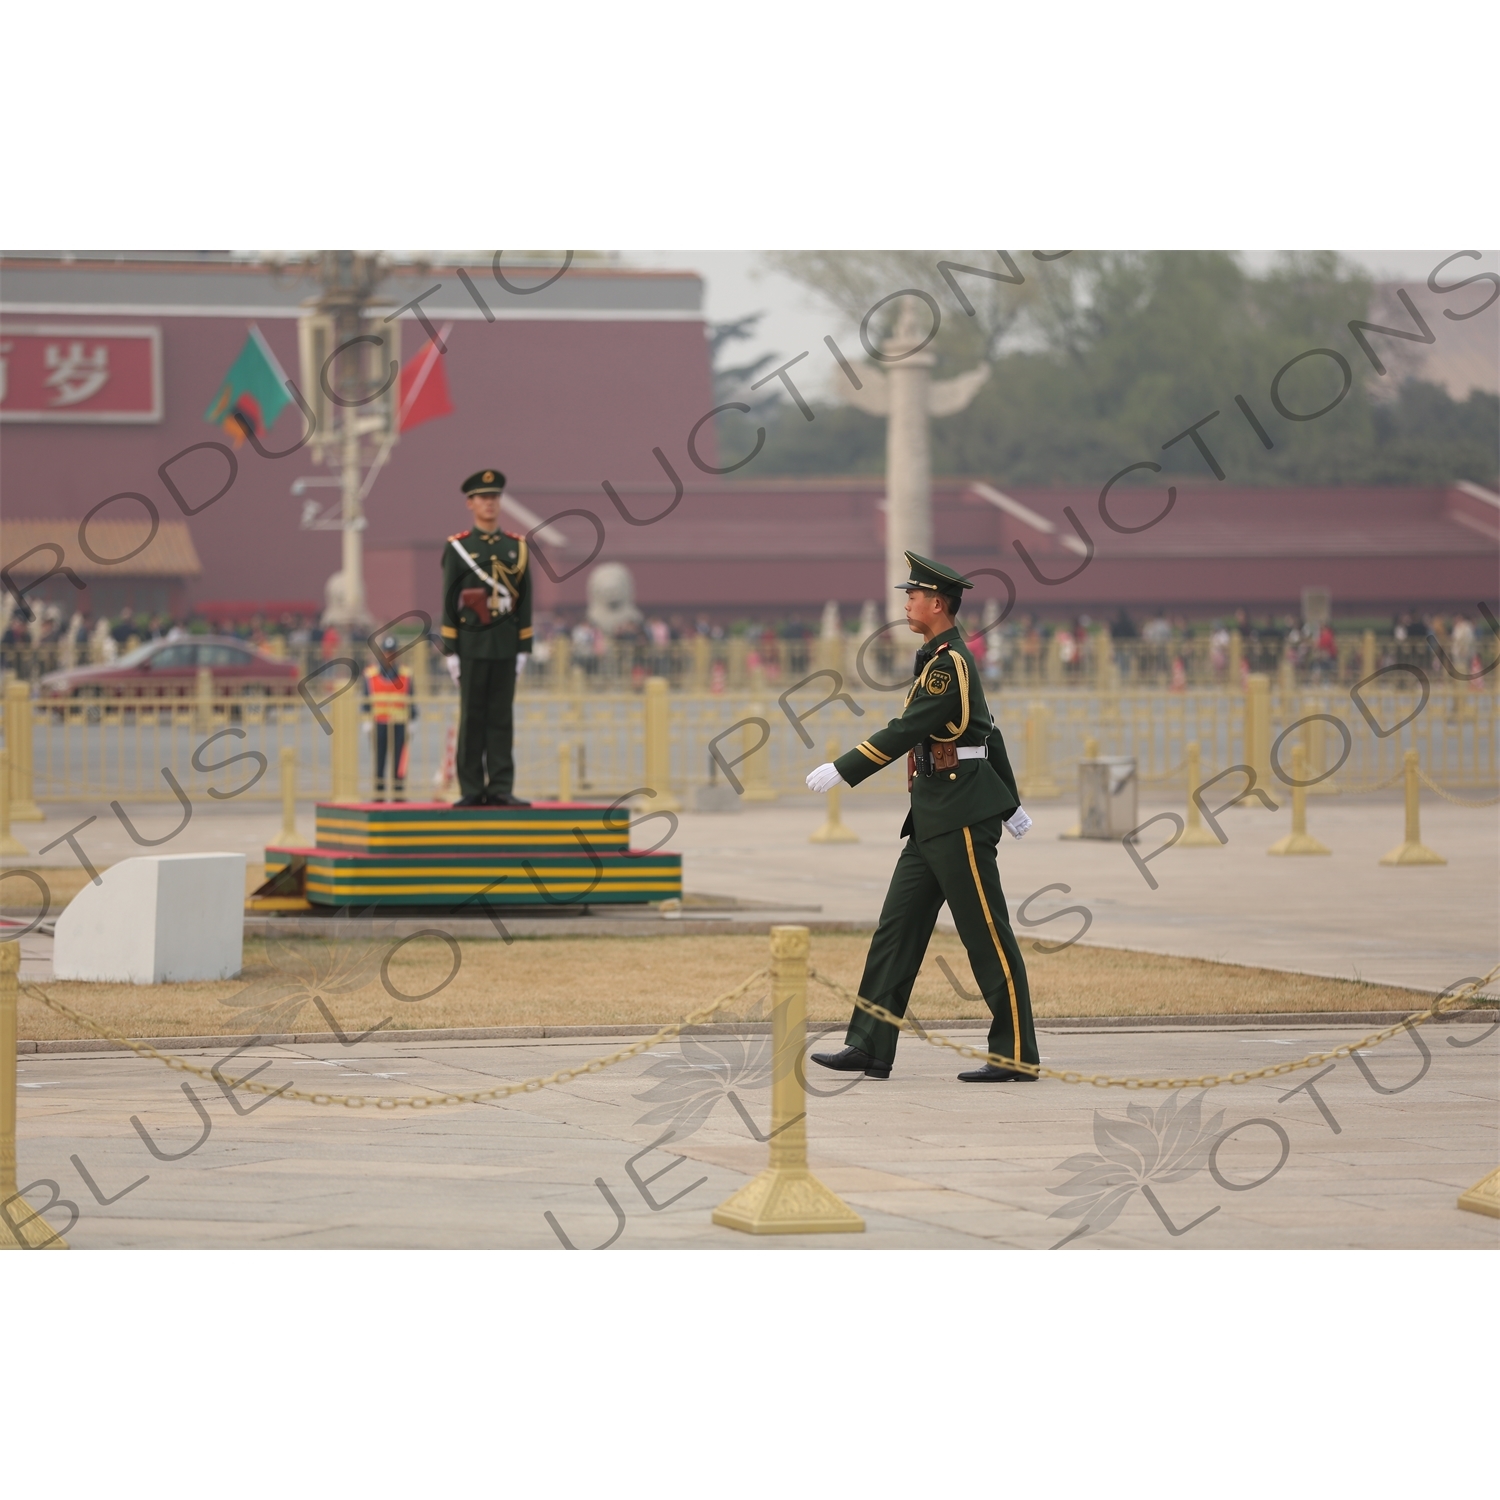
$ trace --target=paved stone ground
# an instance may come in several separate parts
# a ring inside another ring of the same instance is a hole
[[[1153,890],[1121,844],[1063,840],[1056,837],[1075,820],[1066,798],[1028,806],[1037,826],[1020,842],[1002,838],[1001,875],[1013,911],[1049,883],[1069,886],[1037,897],[1027,914],[1036,922],[1067,905],[1082,904],[1091,914],[1090,943],[1438,990],[1458,979],[1486,971],[1500,956],[1496,893],[1500,885],[1500,809],[1465,810],[1423,793],[1423,840],[1450,861],[1442,867],[1382,868],[1378,858],[1403,838],[1403,811],[1398,795],[1310,798],[1309,829],[1334,850],[1329,857],[1272,858],[1264,852],[1289,826],[1289,813],[1242,807],[1222,815],[1231,841],[1218,849],[1171,849],[1146,866],[1159,885]],[[854,845],[810,845],[806,836],[822,819],[821,799],[795,798],[726,815],[684,813],[668,847],[684,853],[685,889],[758,903],[751,911],[682,915],[677,931],[696,922],[836,921],[874,924],[899,847],[898,832],[906,799],[862,790],[845,796],[845,819],[862,840]],[[169,848],[176,852],[231,848],[257,856],[279,828],[279,813],[202,809]],[[80,836],[100,865],[138,852],[106,809],[50,810],[47,823],[17,826],[33,850],[92,811],[105,813]],[[612,916],[519,918],[507,924],[514,933],[650,930],[662,917],[623,911]],[[23,950],[26,978],[44,978],[50,970],[50,944],[35,935]],[[1073,935],[1081,919],[1071,916],[1033,930],[1051,941]],[[1143,855],[1172,832],[1164,822],[1143,836]],[[637,843],[657,840],[667,825],[658,820],[642,824]],[[1139,816],[1180,808],[1177,802],[1147,800]],[[161,811],[164,829],[177,815],[175,809]]]
[[[1095,1248],[1498,1248],[1500,1223],[1456,1209],[1455,1196],[1500,1163],[1500,1031],[1471,1024],[1423,1028],[1428,1065],[1410,1038],[1401,1036],[1369,1055],[1370,1080],[1347,1058],[1314,1082],[1325,1113],[1307,1091],[1282,1097],[1313,1074],[1208,1091],[1193,1122],[1193,1091],[1129,1093],[1052,1082],[999,1088],[957,1084],[955,1057],[905,1038],[894,1077],[809,1101],[812,1167],[866,1217],[866,1234],[755,1239],[712,1226],[709,1212],[767,1160],[724,1090],[732,1089],[759,1130],[768,1129],[768,1093],[745,1076],[741,1044],[717,1037],[669,1047],[568,1085],[488,1106],[393,1112],[320,1108],[275,1099],[242,1118],[214,1085],[188,1079],[208,1118],[207,1135],[178,1075],[151,1061],[113,1053],[20,1059],[19,1181],[52,1178],[82,1214],[68,1236],[75,1247],[559,1247],[548,1211],[578,1248],[599,1247],[620,1224],[599,1181],[624,1215],[615,1248],[1050,1248],[1101,1215],[1102,1201],[1077,1219],[1049,1217],[1072,1199],[1051,1191],[1087,1173],[1127,1189],[1119,1217],[1072,1239],[1068,1254]],[[334,1091],[406,1092],[418,1086],[467,1090],[576,1063],[619,1045],[605,1040],[405,1044],[378,1036],[356,1047],[269,1048],[234,1065],[270,1061],[261,1081]],[[1043,1058],[1052,1066],[1140,1073],[1231,1071],[1334,1047],[1350,1032],[1266,1030],[1043,1032]],[[1201,1145],[1182,1176],[1153,1165],[1167,1122],[1141,1109],[1179,1115],[1178,1134]],[[686,1090],[676,1118],[641,1119],[660,1103],[639,1097],[664,1079],[647,1069],[672,1062]],[[1253,1120],[1225,1138],[1210,1168],[1202,1149],[1225,1128]],[[813,1068],[812,1086],[837,1091],[849,1081]],[[186,1153],[178,1161],[153,1158],[131,1119],[166,1153]],[[71,1157],[83,1164],[111,1205],[99,1206]],[[712,1110],[698,1127],[685,1112],[694,1100]]]

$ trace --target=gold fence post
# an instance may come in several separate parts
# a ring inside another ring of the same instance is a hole
[[[1415,749],[1405,751],[1404,763],[1405,779],[1405,841],[1381,858],[1380,865],[1446,865],[1446,860],[1421,843],[1419,809],[1418,755]]]
[[[664,677],[656,676],[647,679],[643,698],[645,775],[648,786],[656,793],[649,803],[652,811],[679,811],[682,803],[671,793],[670,712],[669,684]]]
[[[296,824],[296,750],[292,745],[282,746],[279,753],[280,771],[280,785],[282,804],[282,826],[278,841],[285,845],[295,844],[297,839]]]
[[[845,784],[839,779],[827,792],[827,814],[824,823],[808,837],[810,843],[850,843],[859,841],[858,835],[844,824],[841,817],[841,794]],[[836,760],[839,753],[839,739],[830,735],[825,745],[825,754],[829,762]]]
[[[1201,751],[1199,741],[1189,741],[1184,750],[1187,798],[1186,824],[1183,834],[1177,842],[1177,847],[1222,847],[1217,838],[1203,826],[1200,807],[1194,794],[1202,784],[1201,769]]]
[[[19,941],[0,942],[0,1249],[67,1248],[66,1241],[54,1233],[40,1215],[33,1212],[17,1188],[16,1129],[17,1093],[17,983],[20,960]]]
[[[215,687],[212,670],[207,667],[197,668],[194,707],[194,730],[198,733],[206,733],[212,729]]]
[[[349,805],[358,801],[358,735],[359,685],[356,678],[355,683],[338,694],[329,704],[327,709],[332,729],[330,753],[332,786],[331,802]]]
[[[17,856],[26,856],[29,851],[11,834],[11,798],[9,764],[9,749],[0,749],[0,855]]]
[[[411,647],[409,653],[409,670],[411,677],[413,698],[420,702],[427,698],[431,691],[430,671],[431,663],[431,637],[420,637]]]
[[[1321,718],[1315,719],[1309,718],[1302,728],[1303,744],[1306,750],[1309,776],[1323,775],[1327,768],[1327,721]],[[1341,790],[1333,776],[1325,776],[1307,789],[1309,796],[1341,795]],[[1327,695],[1317,698],[1311,696],[1304,698],[1302,708],[1303,716],[1319,712],[1327,713],[1329,705]]]
[[[1061,790],[1053,776],[1050,763],[1050,710],[1043,700],[1032,700],[1026,724],[1026,760],[1021,790],[1025,799],[1036,800],[1060,796]]]
[[[33,709],[30,684],[22,680],[12,679],[5,684],[5,722],[6,744],[10,756],[11,818],[13,822],[43,822],[46,816],[35,803],[33,788]]]
[[[1303,745],[1299,743],[1292,748],[1291,794],[1292,812],[1292,831],[1274,843],[1266,852],[1272,855],[1326,855],[1332,852],[1318,840],[1306,832],[1306,787],[1300,784],[1306,781],[1307,756]]]
[[[763,744],[752,750],[759,736],[758,726],[753,722],[747,722],[742,730],[742,749],[744,753],[742,779],[744,789],[743,798],[744,802],[768,802],[778,799],[771,783],[770,766],[770,739],[769,730]],[[755,702],[748,709],[749,718],[766,721],[766,712],[763,704]]]
[[[568,691],[571,678],[572,658],[572,639],[566,632],[553,638],[551,646],[550,674],[552,691],[561,694]]]
[[[1265,788],[1271,780],[1270,759],[1270,679],[1265,673],[1251,673],[1246,680],[1244,695],[1244,743],[1243,760],[1254,769],[1257,787]],[[1242,807],[1249,805],[1251,798],[1236,804]]]
[[[1369,677],[1376,671],[1376,643],[1375,632],[1371,629],[1367,629],[1363,632],[1361,644],[1361,680]]]
[[[557,803],[571,803],[574,797],[573,784],[573,745],[569,740],[563,740],[558,743],[558,780]]]
[[[773,1047],[772,1110],[768,1167],[718,1206],[711,1216],[715,1224],[753,1234],[860,1232],[865,1228],[862,1218],[815,1177],[807,1166],[806,1093],[801,1068],[806,1042],[806,1006],[810,936],[808,927],[773,926],[770,932]]]
[[[712,644],[709,637],[697,633],[693,638],[691,645],[692,665],[692,687],[694,692],[702,693],[708,690],[711,668]]]

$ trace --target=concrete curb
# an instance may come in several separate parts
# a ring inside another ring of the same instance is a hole
[[[1394,1024],[1411,1012],[1397,1011],[1178,1016],[1042,1018],[1036,1026],[1039,1031],[1273,1030],[1378,1027]],[[365,1040],[392,1043],[539,1040],[651,1036],[660,1029],[659,1025],[597,1025],[593,1026],[527,1026],[380,1031]],[[130,1053],[123,1044],[102,1038],[17,1041],[17,1054]],[[244,1035],[136,1038],[160,1051],[215,1051],[235,1049],[251,1039]],[[333,1045],[341,1040],[330,1032],[259,1035],[258,1047]],[[759,1035],[770,1033],[770,1022],[694,1026],[692,1034],[706,1036]],[[928,1031],[985,1031],[981,1017],[922,1020],[921,1025]],[[1492,1024],[1500,1020],[1500,1010],[1468,1010],[1446,1019],[1461,1024]]]

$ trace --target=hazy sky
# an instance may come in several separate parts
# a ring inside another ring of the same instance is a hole
[[[742,363],[761,353],[774,352],[787,359],[805,349],[815,354],[798,370],[798,386],[820,395],[833,369],[820,344],[825,334],[848,334],[840,317],[797,283],[763,266],[761,252],[706,251],[624,252],[626,264],[694,269],[706,280],[706,313],[711,322],[724,322],[764,309],[757,339],[734,347],[734,363]],[[1344,251],[1377,278],[1421,281],[1452,250],[1412,251]],[[1245,252],[1247,265],[1257,272],[1272,263],[1274,252]],[[1471,268],[1494,268],[1493,258],[1487,254],[1483,263],[1467,262]]]

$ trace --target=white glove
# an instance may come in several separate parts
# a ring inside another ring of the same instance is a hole
[[[503,616],[511,612],[514,606],[514,596],[502,586],[494,594],[498,614]]]
[[[460,681],[460,657],[456,654],[445,656],[444,660],[450,676],[456,687]]]
[[[528,653],[519,653],[516,658],[516,675],[517,679],[521,678],[525,672],[528,659]]]
[[[819,766],[807,775],[806,784],[813,792],[824,793],[836,785],[846,785],[833,763],[829,762]]]
[[[1004,825],[1014,838],[1021,838],[1032,825],[1032,821],[1022,808],[1018,807],[1011,817],[1005,820]]]

